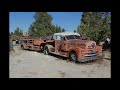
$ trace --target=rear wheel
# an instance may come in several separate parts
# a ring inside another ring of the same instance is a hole
[[[71,52],[70,55],[70,61],[74,61],[77,62],[78,60],[78,58],[76,52]]]
[[[44,49],[44,53],[45,55],[49,55],[49,52],[48,47],[45,47]]]

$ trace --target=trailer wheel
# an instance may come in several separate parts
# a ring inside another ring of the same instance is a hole
[[[70,61],[74,61],[77,62],[78,61],[76,52],[71,52],[70,55]]]
[[[45,55],[49,55],[49,51],[47,45],[44,49],[44,53]]]
[[[21,47],[22,50],[24,50],[23,44]]]

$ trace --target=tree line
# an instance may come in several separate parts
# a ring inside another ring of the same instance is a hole
[[[98,43],[101,41],[105,41],[107,37],[111,38],[111,12],[83,12],[83,13],[80,25],[77,27],[77,32],[80,33],[81,37],[84,38],[92,40],[94,40]]]
[[[61,28],[60,26],[54,25],[51,23],[53,18],[52,18],[51,14],[50,16],[47,12],[36,12],[34,16],[35,21],[30,25],[28,32],[29,35],[33,37],[43,37],[44,38],[54,33],[61,32],[65,32],[65,29]]]
[[[8,34],[10,35],[12,40],[15,40],[19,38],[23,35],[23,30],[20,28],[18,27],[14,30],[15,31]]]
[[[83,12],[82,17],[80,21],[82,22],[78,25],[77,30],[74,30],[75,33],[76,31],[80,34],[82,38],[85,38],[91,40],[95,40],[98,44],[101,41],[106,41],[104,40],[108,37],[111,37],[111,12]],[[34,19],[35,19],[30,26],[28,30],[28,34],[32,37],[42,37],[46,38],[45,37],[58,32],[65,32],[65,29],[64,29],[57,25],[53,25],[52,23],[53,17],[46,12],[35,12]],[[18,36],[18,37],[22,35],[23,34],[23,30],[18,27],[17,27],[14,32],[11,32],[10,35],[14,36]]]
[[[53,19],[51,15],[50,15],[46,12],[35,12],[35,15],[33,16],[35,20],[33,21],[28,30],[28,33],[30,37],[41,37],[45,38],[50,35],[58,32],[65,32],[65,29],[60,27],[61,26],[55,25],[52,24],[52,19]],[[15,32],[11,32],[10,35],[12,36],[13,40],[18,38],[19,37],[23,35],[23,30],[18,27],[13,31]]]

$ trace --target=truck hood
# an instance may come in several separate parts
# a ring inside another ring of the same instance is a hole
[[[68,40],[68,43],[74,45],[78,47],[83,47],[87,48],[92,47],[90,48],[95,48],[96,44],[96,42],[95,41],[85,40],[81,40],[77,39],[75,40]]]

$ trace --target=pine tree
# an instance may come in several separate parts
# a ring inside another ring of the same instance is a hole
[[[34,16],[35,22],[32,23],[30,27],[28,32],[30,32],[28,33],[32,35],[31,36],[41,37],[45,37],[49,34],[52,33],[51,29],[52,23],[51,25],[52,17],[46,12],[36,12]]]
[[[10,35],[13,35],[15,33],[11,32]]]
[[[111,13],[107,12],[83,12],[82,19],[81,18],[81,23],[77,28],[77,32],[78,32],[80,33],[82,37],[84,37],[88,39],[94,40],[98,43],[100,42],[98,41],[103,41],[105,40],[107,36],[111,36],[111,23],[110,25],[111,21]]]
[[[62,32],[65,32],[65,29],[62,29]]]
[[[23,30],[21,28],[17,27],[14,31],[14,32],[15,33],[11,32],[11,36],[12,36],[14,40],[17,39],[23,35]]]

